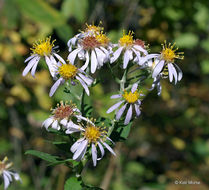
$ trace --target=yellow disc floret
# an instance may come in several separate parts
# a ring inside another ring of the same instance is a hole
[[[130,32],[126,35],[124,31],[123,33],[123,37],[119,39],[119,42],[121,46],[126,46],[126,47],[130,46],[134,43],[133,36],[133,32],[132,31],[128,31]]]
[[[101,34],[96,35],[96,38],[99,43],[104,46],[108,45],[109,41],[109,39],[105,34],[99,33]]]
[[[164,44],[162,44],[163,48],[162,52],[161,53],[162,59],[163,59],[167,62],[173,62],[175,58],[178,59],[182,59],[184,58],[183,54],[185,53],[181,52],[175,52],[179,49],[178,48],[174,49],[175,44],[175,42],[172,46],[170,42],[167,46],[166,42],[166,40]]]
[[[137,89],[133,94],[131,91],[129,93],[125,90],[123,95],[122,95],[125,100],[129,103],[134,103],[139,99],[140,95],[140,94]]]
[[[88,125],[86,129],[85,130],[84,135],[86,139],[87,139],[89,143],[94,142],[94,143],[98,141],[100,139],[102,135],[101,129],[98,127],[92,125]]]
[[[66,80],[73,79],[76,75],[78,69],[77,68],[77,67],[71,64],[63,64],[63,65],[59,67],[59,74]]]
[[[32,48],[31,49],[33,52],[33,54],[37,54],[41,56],[49,55],[52,51],[53,46],[54,48],[54,44],[55,40],[54,39],[51,43],[50,40],[51,42],[51,37],[48,37],[44,40],[40,40],[34,43]]]

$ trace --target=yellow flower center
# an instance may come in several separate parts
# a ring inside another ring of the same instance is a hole
[[[95,24],[90,25],[86,24],[86,27],[85,32],[93,32],[91,33],[96,34],[101,33],[99,32],[103,30],[103,27],[97,26],[93,25]]]
[[[139,99],[140,95],[137,89],[133,94],[130,90],[129,94],[125,89],[123,96],[124,99],[129,103],[134,103]]]
[[[119,42],[121,46],[127,46],[125,47],[130,46],[134,43],[133,36],[133,32],[132,31],[128,31],[130,32],[126,35],[124,31],[123,33],[123,37],[119,39]]]
[[[104,34],[100,33],[99,35],[96,35],[96,40],[102,45],[106,46],[109,42],[109,38]]]
[[[162,59],[163,59],[168,62],[173,62],[175,58],[178,59],[184,59],[183,52],[175,52],[179,49],[178,48],[174,49],[175,44],[175,42],[172,46],[170,42],[167,46],[166,41],[163,45],[162,43],[163,49],[161,53]]]
[[[71,79],[75,77],[78,69],[74,65],[70,64],[63,64],[63,65],[59,67],[59,74],[66,80],[67,80]]]
[[[50,43],[51,37],[48,37],[44,40],[40,40],[33,44],[33,47],[31,49],[33,52],[33,54],[37,54],[41,56],[49,55],[52,51],[53,46],[54,48],[54,42],[57,40],[54,40],[51,42]]]
[[[85,130],[84,135],[86,139],[87,139],[89,143],[93,142],[97,142],[101,137],[102,136],[102,132],[100,128],[92,125],[89,125]]]

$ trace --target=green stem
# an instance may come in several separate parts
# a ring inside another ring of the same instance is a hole
[[[81,105],[81,112],[83,115],[84,109],[84,101],[85,91],[84,88],[80,97]]]
[[[114,129],[115,125],[117,121],[114,119],[113,121],[112,119],[111,125],[108,130],[107,136],[109,137]]]
[[[127,77],[127,70],[128,70],[127,68],[124,72],[124,73],[121,80],[120,81],[120,91],[124,91],[125,87],[125,85]]]

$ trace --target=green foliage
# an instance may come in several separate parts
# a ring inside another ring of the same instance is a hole
[[[80,180],[78,179],[80,178],[74,177],[70,177],[68,180],[67,179],[64,187],[64,190],[82,190],[82,184],[81,186],[82,181]]]
[[[117,122],[115,128],[115,129],[112,133],[110,137],[113,141],[117,142],[118,141],[125,141],[128,137],[131,129],[132,123],[131,121],[128,125],[123,125],[125,124],[121,121],[122,122]]]
[[[34,150],[29,150],[24,153],[27,154],[35,156],[49,162],[53,163],[57,162],[58,157],[56,156],[54,156],[50,154]]]

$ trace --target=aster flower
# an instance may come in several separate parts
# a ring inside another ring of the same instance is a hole
[[[53,78],[55,74],[54,71],[55,66],[56,68],[57,63],[56,59],[63,61],[62,57],[58,55],[55,51],[56,47],[54,45],[55,40],[54,39],[51,43],[51,37],[48,37],[44,40],[40,40],[33,44],[33,46],[31,49],[33,53],[32,54],[32,55],[25,60],[25,64],[27,61],[28,63],[24,70],[22,74],[24,76],[26,76],[29,71],[31,70],[31,74],[34,78],[37,66],[41,58],[44,57],[47,65],[49,69],[51,75]]]
[[[88,86],[90,86],[92,84],[93,80],[90,76],[87,76],[87,75],[83,70],[78,68],[74,65],[70,63],[66,63],[63,59],[64,62],[58,62],[57,69],[56,67],[55,74],[58,75],[59,75],[59,77],[58,79],[51,88],[49,95],[50,97],[53,96],[53,95],[57,89],[61,84],[65,83],[65,81],[69,81],[70,80],[72,85],[76,85],[75,80],[79,81],[80,83],[83,87],[87,95],[89,95],[89,91]]]
[[[116,120],[119,120],[122,116],[128,106],[129,106],[125,119],[124,124],[127,125],[130,121],[132,118],[133,112],[133,108],[135,109],[136,117],[139,117],[141,113],[140,108],[141,102],[139,97],[144,95],[140,93],[137,88],[138,88],[138,84],[136,82],[132,87],[130,92],[124,91],[123,94],[119,94],[113,95],[112,94],[111,99],[115,99],[119,98],[122,99],[107,110],[107,113],[110,113],[118,108],[122,105],[123,105],[116,113]]]
[[[175,84],[182,79],[183,74],[181,70],[177,64],[173,62],[175,61],[175,59],[184,59],[183,52],[175,52],[179,49],[178,48],[174,49],[175,43],[172,46],[170,42],[167,46],[165,41],[165,44],[162,44],[163,48],[160,54],[155,54],[150,58],[154,58],[154,62],[153,62],[155,66],[153,70],[152,77],[152,78],[156,78],[157,76],[161,74],[164,78],[169,77],[169,81],[171,82],[174,80],[175,80]]]
[[[124,52],[123,61],[123,69],[126,69],[129,62],[129,61],[134,60],[135,62],[140,60],[140,59],[148,54],[147,50],[145,49],[144,42],[138,39],[136,40],[133,39],[133,32],[129,31],[129,33],[127,34],[123,33],[123,37],[120,38],[118,44],[114,46],[118,47],[118,48],[113,54],[113,55],[110,60],[111,62],[112,63],[116,61],[122,53],[123,52]]]
[[[69,48],[69,52],[73,51],[72,50],[72,46],[78,45],[77,44],[77,42],[81,39],[87,36],[94,36],[100,34],[101,31],[103,31],[103,27],[97,26],[93,25],[95,24],[90,25],[86,24],[86,27],[84,31],[80,31],[82,32],[76,35],[72,38],[69,40],[67,44]]]
[[[14,164],[10,162],[11,163],[5,163],[9,160],[8,159],[6,156],[3,160],[4,161],[0,161],[0,176],[2,176],[4,181],[4,190],[6,190],[9,186],[13,179],[12,180],[12,175],[16,181],[21,181],[21,179],[18,173],[7,170]]]
[[[65,103],[64,104],[62,100],[59,105],[58,103],[56,108],[52,109],[52,115],[43,122],[42,126],[43,126],[48,130],[49,127],[52,127],[53,129],[60,130],[62,125],[65,129],[69,126],[72,125],[74,125],[73,120],[74,119],[75,119],[79,122],[82,120],[86,121],[90,121],[88,119],[82,116],[80,111],[76,106],[75,104],[72,104],[72,101],[69,105],[67,102]]]
[[[89,121],[85,127],[84,127],[77,125],[72,126],[70,127],[66,130],[66,134],[71,134],[75,132],[81,132],[81,136],[83,136],[73,144],[71,148],[71,152],[73,153],[73,159],[77,161],[81,161],[83,159],[88,147],[90,147],[92,156],[93,164],[95,167],[96,165],[98,160],[102,159],[103,155],[104,157],[105,150],[104,152],[104,147],[108,149],[114,156],[115,154],[115,153],[111,147],[106,143],[107,140],[112,142],[112,141],[108,136],[107,138],[107,133],[104,127],[95,126],[93,123],[89,123]],[[98,156],[97,147],[98,147],[101,153],[101,157],[98,158]]]
[[[93,73],[97,70],[96,69],[101,67],[104,63],[108,61],[110,56],[109,56],[111,48],[108,37],[104,34],[102,33],[98,33],[100,34],[92,35],[87,35],[83,37],[85,38],[80,39],[77,44],[77,48],[70,53],[68,57],[69,62],[73,64],[74,64],[76,57],[78,57],[78,59],[86,61],[85,62],[85,64],[80,68],[83,70],[85,70],[88,66],[91,58],[91,73]]]

